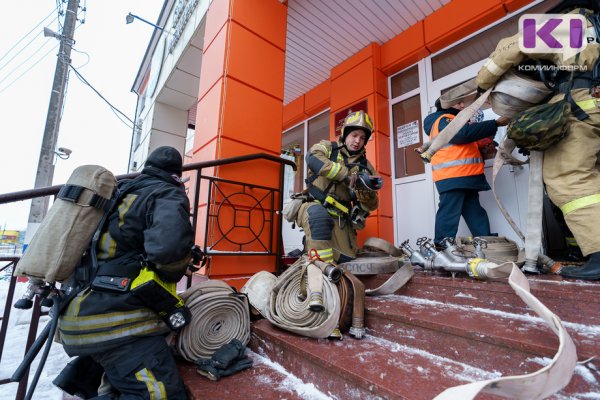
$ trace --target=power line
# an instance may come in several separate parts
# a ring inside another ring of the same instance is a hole
[[[28,62],[32,58],[27,58],[24,60],[14,68],[0,80],[0,84],[6,80],[7,79],[24,64]],[[30,57],[32,57],[40,51],[49,41],[45,41],[41,46],[36,49]],[[56,46],[52,47],[56,49]],[[0,67],[1,71],[2,67]]]
[[[52,15],[54,14],[55,10],[53,9],[47,16],[42,19],[39,23],[20,39],[0,58],[1,62],[12,50],[28,36],[40,26],[47,19]],[[57,17],[51,21],[49,22],[51,23],[55,21]]]
[[[41,57],[33,64],[27,69],[12,81],[6,86],[4,88],[0,89],[0,94],[7,90],[10,87],[34,67],[38,64],[49,54],[58,47],[58,44],[53,47]]]
[[[82,82],[88,86],[105,102],[106,102],[118,118],[123,122],[130,128],[133,128],[134,121],[121,111],[110,103],[106,98],[87,81],[79,72],[76,68],[71,65],[70,64],[70,68],[74,71],[76,75]],[[130,125],[124,122],[118,114],[119,114],[132,124]]]

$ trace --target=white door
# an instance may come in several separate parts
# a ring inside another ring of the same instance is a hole
[[[433,187],[431,179],[431,167],[423,163],[414,149],[423,143],[424,133],[422,127],[422,116],[427,115],[427,93],[425,89],[425,75],[424,62],[420,61],[416,66],[411,67],[397,75],[390,80],[390,92],[393,98],[390,102],[390,136],[394,213],[394,232],[396,246],[408,239],[413,245],[419,237],[433,237],[434,230],[435,210]]]
[[[526,220],[527,208],[528,167],[514,167],[504,166],[496,178],[496,192],[502,203],[518,226],[523,232]],[[459,84],[475,76],[481,67],[483,61],[465,68],[432,82],[428,86],[428,104],[431,110],[443,90]],[[510,238],[523,246],[523,243],[510,226],[500,211],[491,191],[480,192],[480,202],[487,212],[490,220],[491,231]],[[485,161],[485,174],[488,182],[492,187],[492,173],[493,159]],[[491,120],[499,117],[487,106],[483,106],[483,120]],[[470,233],[462,217],[457,236],[468,236]],[[498,131],[494,140],[498,143],[502,142],[506,134],[506,127],[501,127]],[[438,191],[434,189],[436,211],[439,200]]]

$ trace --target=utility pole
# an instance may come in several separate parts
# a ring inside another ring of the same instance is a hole
[[[61,34],[56,36],[60,43],[52,89],[41,147],[34,188],[51,186],[54,173],[54,159],[58,137],[61,113],[63,105],[67,79],[71,60],[70,58],[77,17],[77,13],[79,0],[68,0],[68,4],[65,17],[63,30]],[[25,243],[28,244],[48,211],[49,197],[39,197],[32,200],[27,227]]]

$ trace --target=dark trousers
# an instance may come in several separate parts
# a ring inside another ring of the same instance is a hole
[[[477,190],[463,189],[456,189],[440,193],[440,198],[439,207],[436,214],[434,242],[439,245],[445,237],[455,238],[457,233],[461,214],[473,236],[490,236],[490,226],[488,216],[484,208],[480,205],[479,198],[479,193]]]
[[[174,358],[163,336],[154,336],[150,337],[142,337],[134,342],[116,348],[101,354],[92,354],[93,359],[102,365],[105,371],[105,377],[117,392],[112,396],[100,396],[100,398],[129,399],[171,399],[176,400],[187,399],[186,391],[178,372]]]

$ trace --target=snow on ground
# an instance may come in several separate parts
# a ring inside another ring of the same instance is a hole
[[[0,379],[6,379],[11,377],[25,355],[25,346],[31,318],[31,310],[19,310],[11,307],[8,329],[5,343],[0,361]],[[32,399],[47,400],[63,400],[63,392],[52,384],[52,380],[56,377],[65,365],[70,361],[70,357],[65,354],[60,344],[53,343],[45,366],[41,374]],[[3,315],[8,292],[10,275],[0,273],[0,315]],[[0,384],[0,399],[15,399],[18,383]],[[39,364],[39,360],[44,350],[43,348],[31,365],[28,384],[32,380]],[[17,283],[15,295],[13,302],[20,298],[26,287],[27,283]],[[49,316],[45,316],[40,319],[38,333],[44,329],[49,320]]]

